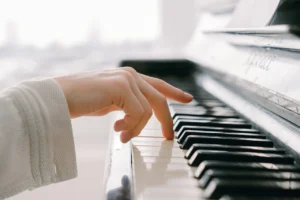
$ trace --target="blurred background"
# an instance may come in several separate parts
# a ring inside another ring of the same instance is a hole
[[[224,27],[228,22],[238,0],[98,0],[0,0],[0,91],[20,81],[38,77],[47,77],[89,70],[97,70],[116,67],[121,59],[129,57],[153,57],[179,53],[192,36],[196,27],[200,22],[202,27]],[[102,184],[106,152],[108,148],[108,136],[111,132],[112,122],[112,115],[104,117],[88,117],[72,120],[76,148],[79,177],[73,180],[38,189],[31,192],[25,192],[11,198],[13,200],[44,199],[102,199]]]
[[[165,49],[179,46],[186,41],[186,34],[190,34],[195,24],[194,13],[194,2],[186,3],[182,1],[160,0],[76,0],[54,0],[50,1],[42,0],[1,0],[0,6],[0,89],[24,79],[40,76],[49,76],[87,70],[100,69],[107,66],[115,66],[121,58],[127,55],[151,51],[158,48]],[[183,26],[180,34],[174,34],[174,27]],[[180,8],[182,12],[187,11],[178,15],[176,8]],[[190,23],[186,23],[188,17]]]
[[[147,49],[158,39],[160,33],[159,16],[159,4],[158,0],[149,1],[129,0],[125,1],[115,0],[54,0],[50,1],[42,0],[5,0],[0,2],[0,86],[4,87],[21,80],[38,76],[49,76],[87,70],[100,69],[108,65],[114,65],[122,53],[126,53],[134,49],[138,50]]]
[[[160,54],[156,52],[172,52],[181,48],[190,38],[203,11],[212,11],[217,14],[220,10],[226,13],[231,11],[238,0],[191,0],[187,1],[177,0],[55,0],[49,1],[45,0],[0,0],[0,90],[18,81],[39,76],[49,76],[87,70],[94,70],[109,66],[116,66],[121,58],[143,54]],[[220,22],[216,20],[208,20],[207,26],[215,26]],[[204,17],[212,19],[211,14]],[[219,6],[215,6],[217,1]]]

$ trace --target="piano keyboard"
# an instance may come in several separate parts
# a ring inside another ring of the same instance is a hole
[[[282,148],[275,144],[268,136],[256,129],[246,120],[233,110],[211,95],[203,89],[193,91],[196,100],[189,104],[184,105],[172,102],[169,105],[174,123],[175,138],[172,142],[165,140],[162,136],[159,123],[155,118],[151,119],[140,135],[132,140],[132,148],[133,176],[135,199],[140,200],[160,199],[164,200],[173,199],[220,199],[224,200],[263,199],[300,199],[300,168],[295,162],[294,158]],[[190,85],[184,88],[191,88]]]

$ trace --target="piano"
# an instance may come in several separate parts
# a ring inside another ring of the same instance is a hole
[[[284,199],[289,200],[300,199],[300,37],[300,1],[292,0],[270,0],[252,1],[240,1],[233,14],[232,20],[227,27],[206,29],[200,26],[196,28],[192,38],[179,57],[161,59],[127,59],[122,61],[120,66],[132,66],[139,72],[158,77],[194,95],[194,100],[188,104],[181,104],[170,101],[169,106],[174,122],[175,140],[166,141],[162,136],[159,123],[155,118],[151,119],[140,135],[127,144],[120,143],[118,133],[113,133],[111,149],[106,168],[105,188],[107,200],[167,200],[171,199],[182,200],[210,199],[235,200],[265,199],[270,200]],[[245,24],[238,24],[241,20]]]

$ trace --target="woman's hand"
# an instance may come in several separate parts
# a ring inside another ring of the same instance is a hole
[[[73,118],[88,115],[104,115],[112,111],[121,110],[125,111],[125,117],[115,122],[114,127],[115,131],[121,131],[121,141],[125,143],[140,133],[152,115],[152,110],[161,124],[163,134],[166,139],[173,139],[174,135],[173,130],[173,124],[166,99],[169,98],[183,103],[187,103],[191,101],[193,97],[179,89],[172,86],[162,80],[137,73],[133,68],[126,67],[112,70],[82,73],[54,78],[61,87],[65,95],[68,105],[71,117]]]

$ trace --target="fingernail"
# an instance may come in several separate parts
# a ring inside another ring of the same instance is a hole
[[[190,94],[186,92],[184,92],[185,96],[189,98],[193,98],[194,97]]]

